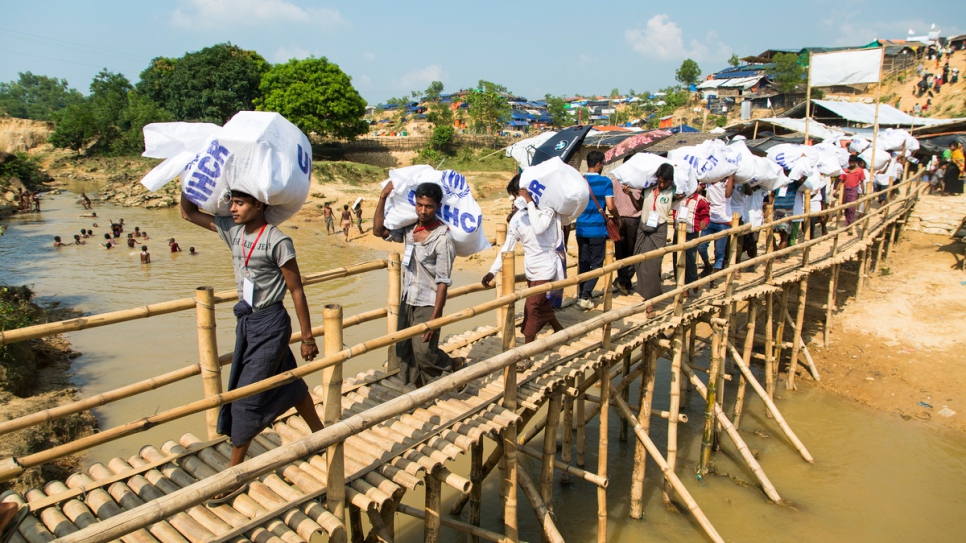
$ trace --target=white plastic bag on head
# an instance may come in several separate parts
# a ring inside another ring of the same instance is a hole
[[[178,176],[203,146],[207,139],[222,128],[218,125],[209,123],[171,122],[169,123],[151,123],[143,127],[145,150],[141,155],[150,158],[164,158],[163,162],[151,170],[142,180],[142,184],[151,191],[155,191]]]
[[[871,147],[859,154],[859,158],[863,160],[867,166],[874,170],[879,170],[886,166],[891,159],[891,154],[878,146],[874,148]],[[875,151],[874,164],[872,163],[873,157],[873,148]]]
[[[749,183],[754,179],[756,172],[756,166],[755,157],[748,148],[744,141],[740,140],[735,140],[728,146],[731,151],[733,158],[737,166],[735,173],[735,183],[740,184]]]
[[[907,130],[888,128],[879,132],[876,144],[878,148],[888,151],[902,152],[903,148],[909,153],[919,150],[919,142]]]
[[[824,154],[819,160],[817,166],[818,171],[823,175],[831,177],[836,177],[842,175],[844,172],[839,158],[837,154]]]
[[[782,167],[773,161],[763,157],[755,156],[756,172],[754,181],[750,182],[752,186],[758,186],[767,191],[771,191],[776,190],[782,186],[787,185],[790,181],[784,173]]]
[[[404,168],[390,170],[390,179],[393,183],[393,190],[386,202],[385,217],[385,226],[390,229],[402,228],[416,223],[415,198],[416,188],[423,183],[432,183],[442,187],[443,198],[435,215],[448,226],[453,237],[457,256],[467,257],[491,246],[482,229],[482,211],[470,192],[470,186],[464,176],[453,170],[438,171],[427,165],[418,165]]]
[[[824,176],[817,171],[813,171],[804,181],[799,190],[803,191],[807,189],[813,193],[822,189],[826,184]]]
[[[859,137],[853,137],[849,145],[848,150],[852,153],[861,153],[870,147],[871,143],[867,140],[863,138]]]
[[[703,183],[719,181],[735,173],[739,169],[733,153],[721,140],[708,140],[696,146],[686,146],[668,152],[668,158],[674,160],[682,160],[691,164],[695,171],[695,175],[698,181]]]
[[[698,190],[698,180],[694,170],[689,163],[679,160],[670,160],[669,162],[674,168],[674,176],[675,194],[682,194],[686,197],[691,195]]]
[[[309,193],[312,162],[311,147],[307,138],[300,130],[278,113],[244,111],[238,113],[222,127],[214,131],[210,125],[199,127],[195,130],[186,128],[184,123],[157,123],[144,127],[149,142],[145,152],[157,157],[175,153],[141,180],[148,190],[157,190],[169,180],[165,178],[174,165],[188,158],[181,166],[182,195],[209,213],[224,216],[230,213],[230,191],[246,192],[267,205],[266,220],[272,224],[280,224],[299,211]],[[204,131],[210,131],[191,156],[190,144],[194,148]],[[185,150],[178,152],[176,141],[182,141]]]
[[[766,153],[768,159],[772,160],[786,170],[794,170],[794,166],[806,156],[805,146],[794,144],[785,143],[772,146]],[[806,158],[805,162],[809,161]]]
[[[657,171],[660,166],[665,163],[670,163],[669,159],[650,153],[637,153],[622,164],[610,172],[619,182],[632,188],[641,190],[649,188],[657,184]]]
[[[553,209],[560,217],[563,224],[570,224],[582,213],[588,204],[590,189],[586,178],[575,169],[565,163],[558,157],[554,157],[535,166],[528,167],[521,173],[520,188],[527,189],[535,203],[540,207]]]

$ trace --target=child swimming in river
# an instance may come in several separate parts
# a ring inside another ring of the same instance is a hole
[[[66,246],[70,245],[68,244],[63,243],[60,236],[55,236],[54,239],[53,247],[57,248],[65,246]]]
[[[189,255],[192,256],[197,256],[198,254],[195,249],[195,247],[191,246],[193,247],[189,247]]]
[[[141,264],[151,264],[151,259],[150,254],[146,245],[141,246],[142,253],[141,251],[140,258]]]
[[[83,245],[87,243],[81,240],[81,236],[78,234],[76,234],[72,237],[74,237],[74,245]]]

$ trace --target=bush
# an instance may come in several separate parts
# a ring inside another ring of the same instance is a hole
[[[448,125],[438,125],[434,127],[429,143],[430,148],[439,151],[447,150],[451,147],[455,137],[456,132],[454,126],[446,124]]]
[[[43,182],[50,181],[52,178],[41,169],[38,162],[33,158],[22,152],[17,152],[10,158],[4,162],[0,162],[0,183],[4,183],[8,178],[15,177],[19,179],[27,187],[33,190],[39,187]],[[0,327],[4,324],[0,321]]]
[[[24,342],[0,346],[0,388],[19,396],[25,395],[33,384],[33,380],[36,369],[36,360],[33,352]],[[4,331],[22,328],[33,324],[34,316],[34,308],[30,302],[33,293],[25,287],[16,288],[4,286],[0,288],[0,330]]]

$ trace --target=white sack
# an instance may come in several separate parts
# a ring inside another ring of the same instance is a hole
[[[638,153],[609,173],[621,183],[640,190],[651,188],[657,184],[657,170],[664,163],[670,164],[674,169],[674,177],[675,193],[688,196],[694,193],[698,187],[698,182],[694,170],[689,163],[679,160],[675,160],[648,153]]]
[[[674,160],[682,160],[691,164],[694,169],[697,180],[703,183],[716,182],[735,173],[738,168],[733,151],[726,146],[721,140],[708,140],[696,146],[686,146],[668,152],[668,158]]]
[[[670,160],[669,162],[674,168],[674,174],[675,194],[682,194],[686,197],[695,193],[698,189],[698,181],[695,171],[688,162],[677,160]]]
[[[825,178],[821,174],[816,171],[806,178],[798,191],[810,190],[812,194],[822,189],[825,185]]]
[[[807,151],[804,145],[784,143],[773,146],[766,153],[768,159],[772,160],[786,170],[794,170],[794,166],[806,156]]]
[[[577,170],[563,162],[559,157],[554,157],[537,165],[524,169],[520,179],[520,187],[528,190],[533,200],[538,206],[553,209],[560,217],[564,224],[570,224],[582,213],[588,204],[590,188],[586,179]]]
[[[755,157],[748,148],[744,141],[734,141],[728,146],[731,150],[733,159],[736,163],[737,169],[735,172],[735,184],[741,184],[752,182],[756,174],[756,164]]]
[[[755,179],[751,184],[754,186],[758,186],[767,191],[773,191],[783,186],[787,185],[790,181],[784,173],[782,167],[773,161],[763,157],[755,156],[756,172]]]
[[[415,207],[415,190],[421,183],[433,183],[443,188],[443,199],[435,215],[449,227],[454,240],[457,255],[466,257],[491,246],[482,229],[482,211],[471,194],[469,185],[464,176],[453,170],[438,171],[427,165],[418,165],[388,171],[393,185],[393,190],[386,202],[384,225],[390,229],[404,228],[417,222]]]
[[[819,159],[817,166],[818,172],[825,176],[834,177],[841,176],[844,172],[840,160],[837,154],[826,154]]]
[[[870,169],[879,170],[886,166],[891,159],[891,154],[878,146],[875,149],[875,162],[873,165],[872,160],[873,148],[870,148],[860,154],[859,153],[859,158],[863,160]]]
[[[298,212],[308,195],[311,175],[311,147],[307,138],[299,129],[278,113],[244,111],[238,113],[223,126],[215,130],[208,126],[187,129],[184,123],[153,123],[144,128],[146,136],[151,143],[146,145],[146,153],[168,159],[145,176],[141,183],[150,190],[156,190],[170,180],[169,174],[176,165],[180,165],[183,196],[211,214],[226,216],[230,213],[230,190],[246,192],[267,205],[266,218],[270,224],[280,224]],[[211,132],[197,145],[201,135],[207,131]]]
[[[867,140],[863,138],[859,137],[853,137],[849,145],[848,150],[853,153],[861,153],[870,147],[871,143]]]
[[[877,147],[889,151],[902,152],[904,145],[907,152],[913,152],[919,150],[919,142],[907,130],[887,128],[883,131],[880,131],[876,142]]]

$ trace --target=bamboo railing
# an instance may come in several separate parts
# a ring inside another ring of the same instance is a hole
[[[330,474],[335,478],[340,470],[341,445],[345,439],[494,372],[504,371],[504,407],[516,409],[516,362],[554,348],[597,329],[603,330],[602,345],[609,349],[611,323],[645,312],[646,307],[673,300],[675,318],[681,319],[684,292],[725,278],[727,307],[738,283],[734,273],[745,267],[766,263],[765,283],[788,272],[774,273],[778,260],[800,252],[806,268],[811,258],[834,259],[857,243],[863,248],[862,265],[864,271],[869,252],[864,245],[876,237],[893,238],[894,223],[910,212],[921,191],[912,189],[913,177],[893,188],[907,191],[865,215],[850,227],[830,227],[829,233],[780,250],[773,250],[769,238],[765,254],[736,264],[732,253],[724,268],[689,284],[683,280],[683,266],[679,266],[676,287],[652,299],[614,310],[606,287],[602,314],[526,345],[513,348],[515,302],[602,276],[607,287],[619,268],[672,254],[696,248],[699,244],[727,237],[734,243],[740,235],[763,231],[770,234],[777,225],[794,221],[810,221],[822,214],[837,218],[845,208],[871,205],[879,194],[868,194],[856,201],[817,212],[769,220],[760,226],[743,225],[687,242],[682,235],[676,244],[614,262],[611,256],[600,269],[517,291],[514,285],[524,278],[515,274],[513,253],[502,254],[505,269],[497,298],[419,325],[396,331],[394,319],[387,318],[388,334],[342,349],[343,328],[399,313],[398,254],[381,260],[305,276],[305,285],[386,268],[390,270],[389,306],[343,318],[340,306],[326,306],[324,323],[312,333],[326,337],[324,357],[265,380],[227,392],[220,391],[220,366],[230,362],[230,357],[218,356],[213,340],[214,305],[238,298],[235,293],[215,293],[209,288],[199,288],[195,299],[176,300],[160,304],[5,332],[0,338],[2,344],[195,308],[198,313],[199,363],[67,405],[0,423],[0,435],[162,387],[201,373],[206,397],[39,453],[0,461],[0,481],[13,479],[28,468],[203,411],[214,412],[219,406],[277,387],[316,372],[323,371],[327,399],[340,390],[342,363],[375,349],[390,348],[398,342],[490,312],[498,313],[505,352],[344,420],[326,404],[325,429],[99,523],[67,536],[62,541],[109,541],[198,504],[240,482],[258,476],[311,453],[329,450]],[[712,349],[712,359],[707,388],[695,376],[690,360],[682,361],[684,335],[675,334],[674,343],[661,339],[662,347],[674,350],[675,362],[707,400],[710,431],[726,430],[771,499],[781,499],[750,454],[713,392],[724,383],[723,363],[729,351],[736,360],[741,356],[728,342],[724,321]],[[542,454],[546,465],[541,476],[542,489],[517,478],[516,461],[517,442],[515,424],[508,428],[501,442],[506,463],[504,504],[506,539],[516,540],[516,486],[520,483],[540,516],[547,537],[555,541],[559,536],[550,514],[546,475],[551,478],[555,465],[546,442]],[[600,412],[603,426],[610,401],[618,403],[623,419],[632,423],[638,438],[646,429],[644,417],[651,412],[650,404],[635,416],[619,392],[611,393],[609,368],[599,370]],[[578,469],[570,472],[598,483],[598,540],[606,539],[606,484],[606,441],[602,439],[597,476]],[[661,463],[669,488],[683,496],[713,540],[720,539],[673,475],[673,446],[669,441],[667,462]],[[750,350],[747,346],[741,374],[763,398],[770,398],[772,390],[763,390],[747,369]],[[329,496],[328,509],[344,525],[346,512],[338,504],[344,502],[335,494]],[[778,414],[780,425],[807,461],[812,459]],[[487,289],[480,284],[451,289],[450,298]],[[832,240],[829,255],[811,255],[811,248]],[[632,372],[625,363],[625,380],[637,378],[644,370]],[[427,530],[438,532],[440,523],[427,517]],[[673,406],[666,418],[675,425],[680,417]],[[840,244],[839,237],[857,230],[859,234]],[[343,488],[339,478],[328,481],[331,488]],[[643,442],[645,451],[654,455],[653,443]],[[770,412],[778,413],[771,399],[765,401]],[[548,416],[547,427],[556,426],[558,419]],[[578,429],[585,416],[579,408]],[[801,319],[794,326],[800,335]],[[584,395],[576,397],[582,406]]]

